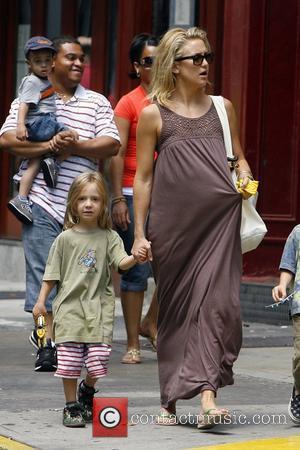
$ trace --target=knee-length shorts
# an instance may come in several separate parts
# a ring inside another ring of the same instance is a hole
[[[67,343],[57,344],[57,371],[55,372],[55,376],[65,378],[75,379],[80,377],[82,368],[85,367],[90,377],[96,379],[105,376],[107,373],[107,368],[112,346],[103,343],[97,344],[77,343],[69,342]]]

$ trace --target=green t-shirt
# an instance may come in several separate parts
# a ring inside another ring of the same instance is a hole
[[[53,302],[53,323],[54,339],[56,343],[75,342],[111,344],[113,327],[115,299],[112,283],[110,267],[117,271],[121,260],[127,256],[121,239],[115,231],[99,229],[94,232],[79,232],[72,229],[68,229],[60,234],[54,242],[50,250],[43,280],[58,280],[58,293]]]

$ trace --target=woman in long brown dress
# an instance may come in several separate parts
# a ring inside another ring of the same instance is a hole
[[[240,228],[242,195],[237,191],[233,183],[227,160],[221,123],[210,96],[206,94],[210,64],[214,58],[205,32],[195,27],[187,30],[177,28],[167,32],[159,45],[153,72],[153,82],[151,94],[154,103],[143,110],[139,121],[137,137],[137,170],[134,186],[135,232],[134,254],[145,245],[149,248],[148,258],[153,260],[154,273],[157,282],[159,307],[157,348],[161,397],[161,409],[157,423],[170,424],[175,423],[176,403],[177,399],[188,399],[200,394],[201,402],[201,417],[198,427],[205,428],[224,421],[230,413],[216,406],[215,398],[219,388],[233,383],[232,366],[238,355],[242,341],[239,295],[242,259],[241,255]],[[230,101],[224,99],[230,126],[234,154],[238,159],[235,171],[245,187],[252,175],[240,145],[234,109]],[[156,148],[159,154],[154,170],[153,155]],[[148,214],[146,239],[144,232],[144,223]]]

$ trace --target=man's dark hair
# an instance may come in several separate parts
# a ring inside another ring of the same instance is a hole
[[[57,37],[53,39],[52,40],[53,44],[57,52],[61,49],[61,46],[67,43],[76,44],[81,46],[82,47],[79,41],[75,38],[71,36],[65,35]]]

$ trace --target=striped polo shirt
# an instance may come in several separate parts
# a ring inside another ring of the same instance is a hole
[[[80,140],[86,140],[101,136],[107,136],[115,139],[119,141],[119,135],[113,117],[113,112],[109,101],[102,95],[78,85],[73,97],[65,103],[60,98],[56,97],[57,119],[69,128],[77,131]],[[98,170],[97,161],[90,158],[72,155],[61,163],[56,188],[49,188],[45,183],[42,172],[39,172],[34,181],[29,196],[30,200],[43,208],[60,223],[63,224],[66,207],[67,196],[71,183],[76,176],[84,172]],[[12,102],[10,111],[8,116],[0,131],[0,135],[8,131],[15,130],[17,126],[17,118],[19,103],[18,97]],[[15,181],[19,181],[22,174],[22,171],[14,177]],[[26,168],[26,163],[21,166]]]

